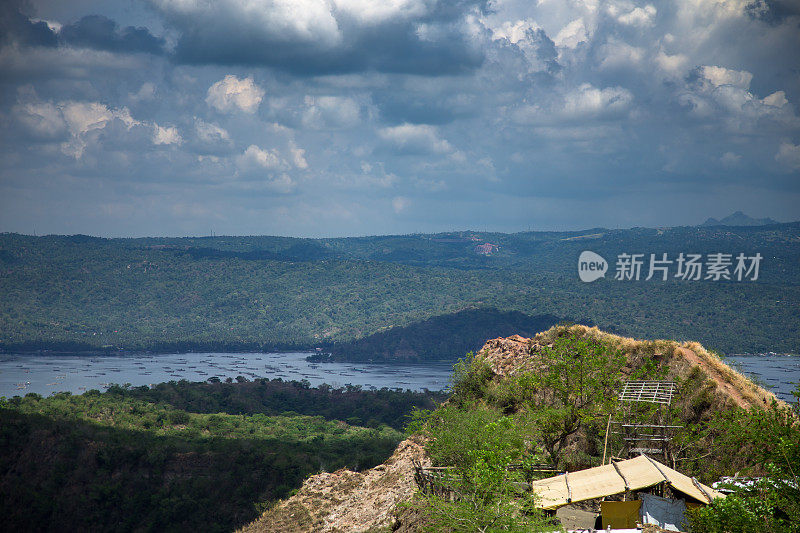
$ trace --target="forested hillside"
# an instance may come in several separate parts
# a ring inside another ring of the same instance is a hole
[[[201,383],[173,382],[133,389],[113,385],[107,392],[90,391],[77,397],[64,392],[45,398],[34,394],[8,399],[0,397],[0,510],[6,531],[231,531],[253,519],[278,498],[288,496],[310,473],[347,467],[357,469],[370,468],[386,459],[403,436],[399,431],[413,408],[432,408],[445,397],[440,393],[418,393],[383,390],[311,388],[306,383],[260,380],[238,383]]]
[[[48,349],[67,350],[105,349],[150,350],[246,350],[321,347],[335,352],[335,344],[361,339],[394,326],[404,326],[469,309],[486,308],[595,323],[604,329],[635,336],[698,340],[724,352],[800,352],[800,223],[753,227],[688,227],[667,229],[591,230],[570,233],[536,232],[505,234],[466,232],[444,234],[328,239],[299,239],[274,237],[104,239],[81,236],[44,236],[0,235],[0,345],[7,350]],[[667,255],[672,261],[681,253],[762,255],[758,280],[684,280],[673,276],[646,281],[646,263],[639,281],[614,279],[615,258],[622,253]],[[577,259],[582,250],[591,250],[605,257],[610,267],[604,279],[582,284],[577,275]],[[505,334],[487,327],[498,321],[496,316],[479,325],[483,338]]]
[[[311,356],[312,361],[342,361],[385,362],[390,361],[419,362],[438,359],[457,359],[466,353],[476,351],[484,344],[485,339],[516,334],[530,337],[537,332],[548,329],[563,320],[552,315],[529,316],[517,311],[503,312],[490,308],[466,310],[451,314],[438,316],[406,326],[388,328],[361,339],[332,345],[329,352]]]

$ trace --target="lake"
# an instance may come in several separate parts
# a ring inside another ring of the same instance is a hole
[[[67,391],[78,394],[91,389],[103,390],[111,383],[129,383],[134,386],[147,385],[173,380],[205,381],[215,375],[223,380],[243,376],[251,380],[255,378],[281,378],[285,380],[306,380],[313,386],[325,383],[333,386],[358,385],[368,389],[385,387],[418,390],[442,390],[448,386],[453,363],[445,362],[410,365],[338,363],[309,363],[305,358],[310,354],[306,352],[288,353],[206,353],[97,355],[50,355],[6,354],[0,355],[0,396],[9,397],[33,392],[46,396],[54,392]],[[800,357],[778,355],[725,357],[727,361],[785,400],[793,400],[791,392],[800,378]]]
[[[761,355],[757,356],[729,356],[724,358],[725,362],[749,376],[758,384],[774,393],[780,398],[787,401],[793,401],[792,391],[796,390],[796,386],[800,378],[800,356],[778,355]]]
[[[93,355],[58,355],[0,354],[0,396],[23,395],[32,392],[47,396],[54,392],[67,391],[78,394],[92,389],[104,390],[111,383],[121,384],[128,383],[134,386],[154,384],[173,380],[204,381],[214,376],[223,380],[243,376],[248,379],[261,378],[281,378],[285,380],[308,380],[313,387],[325,383],[333,386],[358,385],[368,389],[385,387],[418,390],[442,390],[448,386],[453,367],[450,362],[406,365],[339,363],[309,363],[305,358],[312,354],[305,352],[288,353],[208,353]]]

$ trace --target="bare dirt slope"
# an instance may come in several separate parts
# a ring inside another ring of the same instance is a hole
[[[256,521],[242,529],[240,533],[285,532],[360,532],[392,527],[394,520],[393,513],[398,503],[409,500],[417,489],[413,476],[413,460],[419,461],[424,465],[429,465],[420,440],[413,438],[400,443],[394,453],[385,463],[362,473],[343,469],[333,473],[322,473],[308,478],[298,493],[267,511]]]

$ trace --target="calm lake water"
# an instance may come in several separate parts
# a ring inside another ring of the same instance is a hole
[[[758,384],[770,390],[783,400],[790,401],[795,400],[791,393],[795,390],[800,377],[800,356],[772,355],[763,356],[729,356],[724,359],[735,368],[748,375]]]
[[[243,376],[251,380],[255,378],[281,378],[285,380],[307,380],[314,386],[324,383],[334,386],[359,385],[365,388],[388,388],[442,390],[448,386],[453,363],[430,363],[422,365],[402,365],[335,363],[311,363],[305,360],[309,353],[219,353],[139,354],[104,356],[71,356],[0,354],[0,396],[23,395],[32,392],[47,396],[53,392],[66,391],[78,394],[91,389],[103,390],[111,383],[121,384],[129,383],[135,386],[154,384],[172,380],[204,381],[214,376],[223,380]]]
[[[139,385],[147,385],[173,380],[204,381],[213,376],[223,379],[243,376],[249,379],[260,378],[281,378],[285,380],[307,380],[314,386],[324,383],[334,386],[359,385],[365,388],[388,388],[442,390],[448,386],[452,370],[452,363],[433,363],[414,365],[361,364],[345,363],[311,363],[305,360],[309,353],[298,352],[294,353],[224,353],[138,354],[119,356],[51,356],[6,354],[0,356],[0,396],[9,397],[33,392],[46,396],[57,391],[69,391],[76,394],[92,389],[103,390],[110,383]],[[791,393],[800,378],[800,357],[769,355],[730,357],[725,359],[785,400],[793,400]]]

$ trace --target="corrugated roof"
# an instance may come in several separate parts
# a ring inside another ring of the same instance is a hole
[[[723,494],[703,484],[644,455],[635,458],[540,480],[533,482],[532,487],[539,499],[538,506],[544,509],[554,509],[570,503],[622,493],[628,490],[640,490],[665,482],[675,490],[701,502],[708,503],[714,498],[725,497]]]

